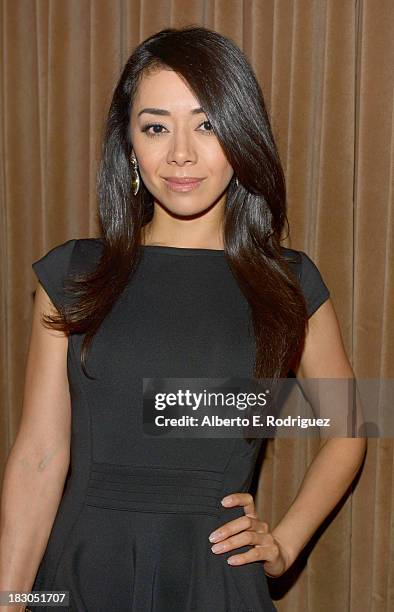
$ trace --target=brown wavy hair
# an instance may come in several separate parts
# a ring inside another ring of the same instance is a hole
[[[234,172],[227,191],[223,228],[223,239],[225,255],[238,284],[249,303],[256,345],[256,354],[253,376],[257,378],[283,378],[297,362],[302,351],[308,318],[304,296],[280,246],[282,229],[287,225],[285,179],[260,86],[246,57],[234,42],[213,30],[193,25],[177,29],[169,28],[152,35],[136,47],[126,62],[114,91],[106,123],[100,164],[97,177],[98,212],[103,248],[101,257],[94,271],[68,277],[66,288],[75,298],[55,315],[46,315],[45,322],[50,327],[70,333],[85,334],[81,351],[81,364],[85,375],[91,378],[86,369],[87,351],[94,335],[129,281],[138,264],[141,233],[144,226],[153,217],[153,196],[142,183],[136,197],[131,190],[130,154],[133,148],[130,138],[130,115],[137,88],[143,75],[160,68],[172,69],[185,79],[203,108]]]

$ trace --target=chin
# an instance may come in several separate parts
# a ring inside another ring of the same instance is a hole
[[[202,207],[197,207],[189,206],[185,205],[185,206],[176,207],[170,206],[165,206],[169,213],[181,217],[186,217],[202,215],[210,208],[209,206],[201,208]]]
[[[167,193],[163,196],[159,195],[153,197],[156,202],[170,213],[175,215],[186,216],[202,214],[211,207],[215,200],[207,200],[205,197],[206,203],[201,203],[201,197],[189,194],[175,194],[169,198]]]

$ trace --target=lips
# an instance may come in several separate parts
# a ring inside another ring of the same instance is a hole
[[[204,179],[197,177],[164,177],[164,179],[172,183],[183,184],[195,183],[200,181]]]
[[[184,192],[188,192],[199,188],[204,179],[197,177],[164,177],[167,187],[171,191],[180,193]]]

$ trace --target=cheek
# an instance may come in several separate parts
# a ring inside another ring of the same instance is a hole
[[[216,165],[215,172],[217,176],[221,183],[228,183],[232,176],[233,172],[233,170],[231,166],[228,162],[226,158],[225,160],[222,160]]]
[[[139,170],[142,175],[148,178],[153,176],[157,172],[159,163],[159,159],[157,155],[156,156],[152,150],[152,153],[148,155],[141,154],[138,156],[139,162]]]
[[[150,142],[146,136],[138,130],[136,129],[132,131],[132,137],[133,147],[139,163],[139,172],[147,177],[152,174],[157,168],[161,155],[160,146],[156,143]]]
[[[233,172],[232,168],[219,145],[206,151],[204,156],[206,165],[209,170],[211,175],[216,175],[220,181],[230,180]]]

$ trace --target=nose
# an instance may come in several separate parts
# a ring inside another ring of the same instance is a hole
[[[167,155],[167,163],[171,164],[175,163],[179,165],[183,165],[187,163],[196,163],[197,159],[197,152],[193,141],[192,136],[187,128],[183,129],[174,130],[172,137],[169,142],[169,147]]]

